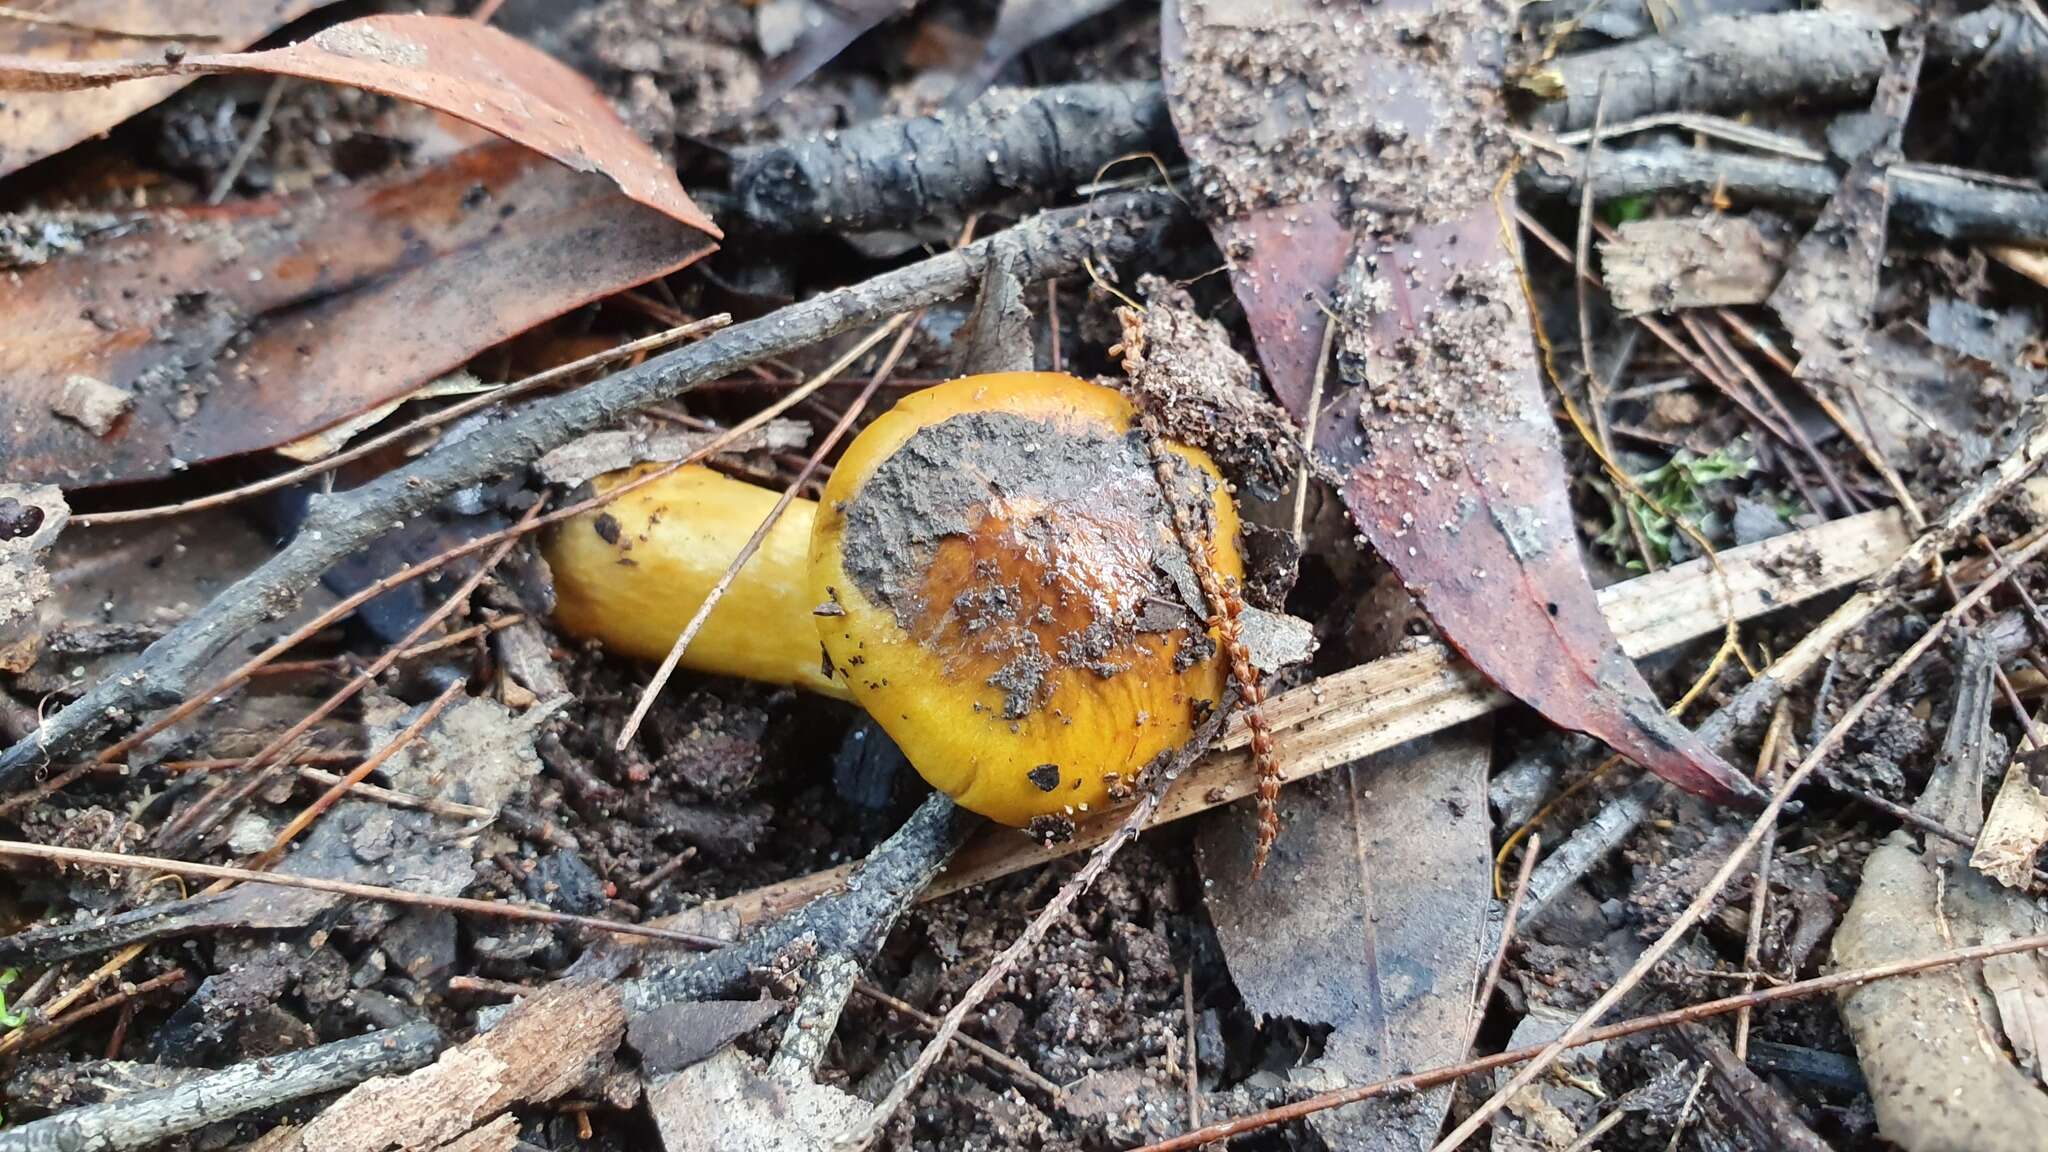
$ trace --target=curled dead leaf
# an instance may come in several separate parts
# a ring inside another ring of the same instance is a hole
[[[74,487],[162,477],[182,466],[286,444],[408,394],[483,349],[575,307],[682,267],[713,249],[708,238],[614,192],[604,180],[566,170],[517,145],[494,143],[401,178],[214,208],[182,207],[137,214],[106,238],[0,281],[0,306],[13,336],[0,345],[0,448],[13,476]],[[126,399],[100,436],[67,381],[85,376]]]
[[[0,19],[0,58],[49,62],[115,61],[160,52],[173,43],[219,51],[240,49],[332,0],[57,0],[31,5],[34,11]],[[4,175],[96,135],[154,105],[190,83],[190,75],[161,75],[88,99],[52,92],[16,94],[0,103],[0,175]]]
[[[626,127],[585,77],[511,35],[469,19],[420,15],[370,16],[339,24],[298,43],[262,52],[167,55],[156,59],[45,59],[28,56],[0,56],[0,88],[49,93],[95,88],[137,80],[225,73],[286,75],[363,88],[433,108],[524,145],[578,171],[604,173],[628,197],[715,238],[722,235],[714,222],[691,201],[667,163]]]

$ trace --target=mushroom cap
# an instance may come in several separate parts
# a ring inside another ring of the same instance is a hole
[[[1056,373],[1008,373],[962,378],[907,396],[862,432],[836,467],[813,523],[810,572],[825,653],[853,695],[892,737],[924,778],[970,810],[1019,827],[1112,805],[1150,762],[1185,743],[1225,690],[1227,674],[1188,555],[1182,549],[1130,402],[1109,388]],[[1205,452],[1170,443],[1175,497],[1206,537],[1209,563],[1225,578],[1241,579],[1237,515],[1225,482]]]

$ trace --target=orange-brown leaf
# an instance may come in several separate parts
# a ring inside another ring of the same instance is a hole
[[[38,4],[17,3],[12,7],[32,9],[34,18],[0,17],[0,58],[50,63],[116,61],[160,53],[174,41],[188,49],[228,51],[242,48],[331,0],[57,0]],[[14,94],[0,102],[0,176],[89,138],[158,103],[191,82],[188,75],[159,75],[89,99],[50,92]]]
[[[722,235],[711,219],[691,201],[667,163],[621,122],[599,92],[583,76],[511,35],[471,20],[419,15],[385,15],[344,22],[289,46],[260,52],[186,55],[177,59],[65,60],[0,55],[0,87],[54,93],[152,78],[247,72],[294,76],[367,89],[431,107],[525,145],[579,171],[603,172],[629,197],[714,237]]]
[[[713,250],[709,238],[619,194],[604,179],[571,171],[517,145],[493,141],[417,174],[345,188],[223,206],[163,209],[126,218],[111,237],[89,240],[82,251],[0,280],[0,314],[8,318],[10,336],[0,343],[0,452],[12,476],[73,487],[160,477],[177,467],[285,444],[406,394],[492,345],[593,299],[670,272]],[[58,412],[65,384],[78,376],[132,397],[105,436]]]

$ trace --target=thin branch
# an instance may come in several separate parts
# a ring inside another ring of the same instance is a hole
[[[33,1051],[87,1020],[114,1009],[128,1007],[135,1001],[183,982],[188,975],[183,968],[173,968],[152,978],[121,987],[73,1012],[52,1019],[42,1027],[17,1033],[23,1039],[10,1047],[10,1051]]]
[[[1755,990],[1755,975],[1761,968],[1761,949],[1769,907],[1769,893],[1776,842],[1775,821],[1767,831],[1759,848],[1752,881],[1753,889],[1744,949],[1745,992]],[[1760,755],[1763,783],[1774,791],[1778,786],[1789,747],[1790,712],[1786,701],[1781,700],[1771,727],[1767,732]],[[1738,1060],[1747,1058],[1753,1014],[1747,1008],[1737,1014],[1733,1050]]]
[[[957,1042],[993,1066],[1006,1072],[1025,1085],[1038,1091],[1056,1102],[1062,1098],[1062,1088],[1021,1061],[965,1033],[956,1036]],[[854,992],[893,1012],[913,1021],[927,1031],[935,1031],[942,1024],[941,1020],[863,980],[854,985]]]
[[[392,904],[420,907],[505,919],[529,921],[665,941],[699,949],[722,949],[732,941],[652,925],[627,923],[565,913],[537,907],[423,893],[359,883],[259,871],[240,867],[194,863],[166,858],[62,847],[15,841],[0,841],[0,859],[35,859],[61,864],[137,869],[196,878],[236,881],[322,892]]]
[[[123,1152],[157,1146],[169,1138],[217,1122],[358,1084],[373,1077],[408,1071],[430,1062],[441,1045],[441,1035],[431,1023],[423,1021],[307,1049],[241,1063],[168,1088],[134,1094],[61,1113],[0,1132],[0,1152],[50,1152],[57,1149]]]
[[[239,143],[228,164],[219,175],[207,196],[206,203],[213,207],[223,203],[268,130],[288,80],[284,75],[277,75],[272,80],[262,98],[256,115]]]
[[[1593,334],[1590,285],[1599,283],[1591,271],[1590,246],[1597,198],[1590,194],[1592,163],[1600,149],[1610,78],[1603,73],[1599,81],[1591,136],[1587,144],[1581,182],[1590,191],[1582,200],[1572,258],[1576,311],[1582,364],[1598,450],[1603,459],[1614,460],[1607,388],[1598,371]],[[1624,495],[1621,500],[1624,522],[1647,571],[1656,571],[1661,567],[1658,557],[1652,552],[1636,506]],[[1617,362],[1615,370],[1617,378],[1626,365],[1632,342]]]
[[[1302,547],[1306,501],[1315,459],[1314,448],[1331,356],[1338,327],[1336,316],[1324,307],[1325,323],[1316,370],[1312,378],[1311,389],[1302,428],[1301,459],[1298,470],[1292,518],[1292,533],[1297,548]]]
[[[1467,1036],[1465,1049],[1468,1053],[1475,1044],[1517,929],[1520,912],[1526,896],[1532,872],[1542,848],[1541,833],[1532,833],[1529,837],[1504,917],[1499,944],[1481,982],[1475,998],[1472,1023]]]
[[[714,331],[731,324],[731,315],[721,313],[609,348],[541,372],[433,412],[318,461],[245,485],[174,504],[73,516],[72,524],[81,527],[96,527],[149,520],[205,510],[297,484],[373,454],[424,431],[560,381],[582,371],[667,346],[687,338]]]

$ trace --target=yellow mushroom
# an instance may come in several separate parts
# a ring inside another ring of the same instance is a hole
[[[1113,390],[1055,373],[1013,373],[963,378],[907,396],[849,445],[818,504],[794,503],[712,613],[683,662],[701,670],[798,685],[858,701],[891,736],[921,775],[969,809],[1020,827],[1112,805],[1149,762],[1184,743],[1225,691],[1226,674],[1198,587],[1128,401]],[[564,522],[547,543],[562,628],[632,656],[661,657],[775,500],[775,494],[701,469],[684,469],[595,513]],[[1169,444],[1174,496],[1205,535],[1208,562],[1227,580],[1241,579],[1237,516],[1224,481],[1204,452]]]

